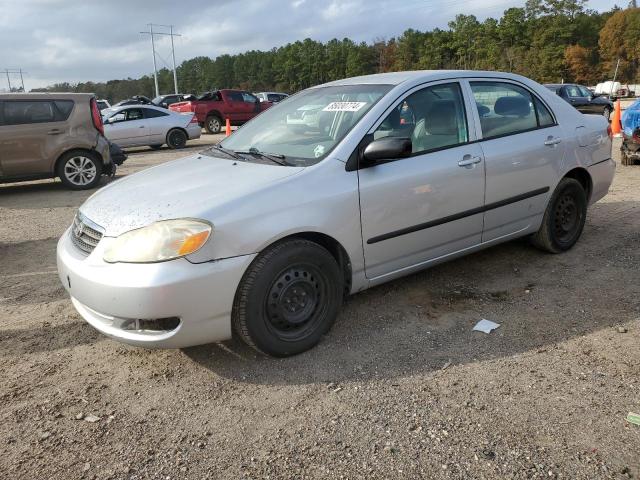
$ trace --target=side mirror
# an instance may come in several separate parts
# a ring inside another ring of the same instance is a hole
[[[363,153],[363,158],[366,164],[374,164],[381,160],[388,160],[392,159],[405,158],[410,156],[412,152],[412,143],[409,137],[385,137],[371,142],[365,149]]]

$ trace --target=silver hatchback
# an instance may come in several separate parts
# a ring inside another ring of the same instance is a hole
[[[140,346],[173,348],[226,340],[234,333],[261,352],[277,356],[293,355],[314,346],[335,320],[345,296],[421,269],[517,237],[529,236],[536,246],[556,254],[571,248],[582,233],[588,206],[606,195],[615,171],[606,119],[582,115],[546,88],[526,78],[508,73],[468,71],[426,71],[393,73],[346,79],[308,89],[267,110],[216,146],[192,156],[137,173],[105,187],[81,206],[74,222],[57,244],[59,276],[81,315],[98,330],[121,341]]]

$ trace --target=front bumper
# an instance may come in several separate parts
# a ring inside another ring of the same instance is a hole
[[[246,269],[256,255],[247,255],[198,264],[193,264],[185,259],[149,264],[106,263],[102,260],[104,249],[113,238],[104,237],[89,257],[73,246],[68,229],[58,242],[57,251],[58,274],[76,309],[85,320],[103,334],[128,344],[150,348],[180,348],[225,340],[231,338],[231,311],[236,289]],[[179,318],[179,324],[170,330],[147,330],[139,327],[157,319],[174,318]]]

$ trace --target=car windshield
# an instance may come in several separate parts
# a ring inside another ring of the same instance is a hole
[[[255,156],[266,154],[279,157],[285,165],[308,166],[314,164],[326,157],[373,105],[391,89],[392,85],[348,85],[322,87],[308,89],[273,106],[221,142],[220,146],[228,152],[250,152]],[[202,153],[218,157],[220,148],[212,148]],[[250,161],[252,155],[245,155],[244,158]]]

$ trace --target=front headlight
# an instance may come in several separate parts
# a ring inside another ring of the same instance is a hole
[[[118,262],[131,263],[150,263],[170,260],[192,254],[201,248],[211,236],[213,226],[203,221],[187,219],[159,221],[148,226],[127,232],[117,237],[105,250],[103,258],[105,262],[114,263]]]

